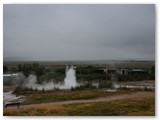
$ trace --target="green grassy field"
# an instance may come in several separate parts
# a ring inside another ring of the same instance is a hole
[[[59,105],[53,105],[45,106],[47,105],[31,108],[22,108],[18,109],[14,108],[7,108],[4,112],[4,116],[154,116],[155,114],[155,98],[153,97],[140,97],[136,98],[119,100],[108,102],[101,102],[89,103],[77,104]]]

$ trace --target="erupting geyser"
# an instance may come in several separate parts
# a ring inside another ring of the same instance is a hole
[[[64,83],[59,83],[57,84],[52,81],[47,82],[47,81],[44,80],[40,85],[37,81],[37,79],[36,75],[29,75],[29,77],[24,81],[22,86],[24,87],[40,90],[52,90],[56,88],[63,89],[70,89],[76,87],[78,85],[76,81],[76,76],[75,67],[72,66],[68,67],[70,66],[66,66],[66,76],[64,80]]]
[[[66,76],[64,80],[64,84],[66,89],[71,89],[73,86],[73,88],[77,86],[76,77],[75,73],[76,75],[75,71],[75,67],[71,66],[70,65],[70,69],[69,66],[67,66],[66,69]]]

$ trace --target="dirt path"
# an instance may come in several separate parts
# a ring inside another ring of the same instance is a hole
[[[153,92],[137,92],[135,93],[128,94],[118,95],[112,96],[99,98],[87,100],[75,100],[67,101],[57,102],[45,103],[37,104],[23,105],[19,107],[22,108],[30,108],[43,106],[52,105],[59,105],[70,104],[79,103],[83,103],[98,102],[104,102],[108,101],[119,100],[131,98],[142,97],[150,97],[155,96],[155,93]],[[15,108],[17,107],[13,107],[11,108]]]

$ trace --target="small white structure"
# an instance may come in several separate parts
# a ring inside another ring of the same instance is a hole
[[[7,77],[18,76],[20,74],[16,73],[12,73],[14,74],[3,74],[3,77]]]

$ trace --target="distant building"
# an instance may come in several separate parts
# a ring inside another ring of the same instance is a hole
[[[95,73],[108,74],[115,74],[124,75],[133,74],[131,75],[136,74],[138,75],[139,74],[149,74],[150,72],[146,70],[138,69],[128,70],[130,69],[124,69],[110,68],[104,67],[100,67],[95,70],[97,72]]]
[[[128,75],[129,69],[119,69],[118,72],[119,75]]]
[[[133,74],[131,75],[136,74],[138,75],[139,74],[149,74],[149,72],[145,70],[139,69],[134,69],[130,71],[129,70],[129,74]]]
[[[96,71],[97,73],[108,74],[117,74],[118,73],[118,69],[114,68],[100,67],[101,68],[97,68]]]
[[[101,68],[97,68],[96,71],[95,69],[96,73],[100,73],[105,74],[107,73],[107,69],[104,67],[99,67]]]
[[[117,74],[118,73],[118,69],[114,68],[108,68],[107,70],[107,74]]]

